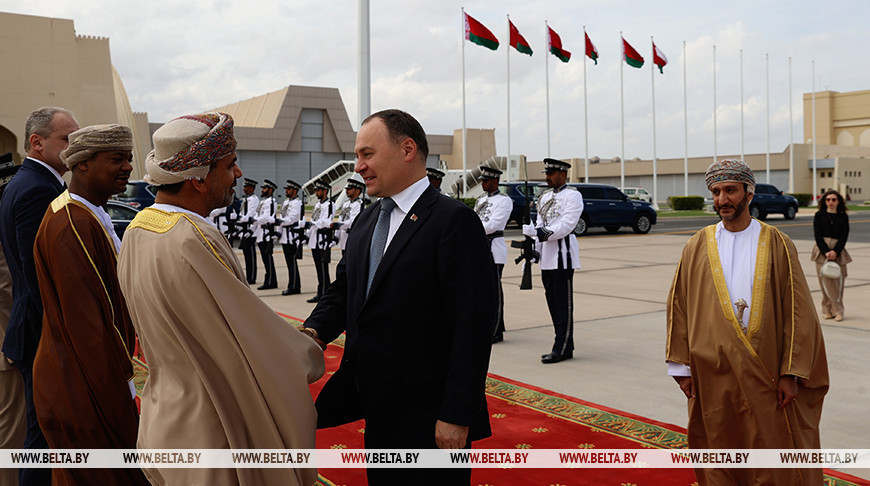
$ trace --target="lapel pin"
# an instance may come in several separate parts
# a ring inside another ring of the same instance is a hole
[[[418,218],[416,214],[412,214],[410,217],[410,220],[414,222],[416,222]]]

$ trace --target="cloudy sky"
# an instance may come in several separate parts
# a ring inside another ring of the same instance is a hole
[[[539,160],[547,155],[545,58],[546,54],[545,19],[562,38],[564,48],[574,53],[567,65],[549,55],[550,155],[559,159],[584,155],[583,26],[601,55],[597,67],[586,59],[590,155],[608,159],[620,155],[620,32],[648,60],[641,70],[624,66],[625,158],[653,156],[650,35],[669,60],[663,74],[655,73],[656,140],[658,157],[684,156],[683,64],[687,64],[688,148],[690,157],[713,154],[713,45],[716,49],[718,154],[740,154],[740,52],[742,48],[745,153],[766,152],[766,111],[765,54],[769,54],[770,151],[781,152],[789,142],[789,92],[788,60],[791,56],[795,141],[802,141],[802,93],[812,91],[811,61],[815,60],[815,89],[841,92],[870,89],[870,65],[865,61],[870,40],[870,3],[865,0],[806,1],[736,0],[728,2],[609,0],[566,1],[402,0],[371,0],[372,110],[398,107],[415,115],[429,133],[448,134],[462,126],[462,8],[493,31],[502,44],[496,52],[465,42],[468,127],[495,128],[498,154],[505,154],[507,121],[506,13],[533,47],[532,58],[510,49],[511,152]],[[357,129],[357,0],[224,2],[208,0],[162,0],[150,3],[98,0],[0,0],[0,11],[72,19],[78,34],[109,37],[113,62],[122,77],[134,111],[146,111],[154,123],[294,85],[338,87],[353,124]]]

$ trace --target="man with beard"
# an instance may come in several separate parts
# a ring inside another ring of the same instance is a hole
[[[240,246],[244,256],[247,282],[252,285],[256,283],[257,272],[256,251],[256,240],[253,232],[259,206],[259,199],[254,193],[257,181],[251,179],[245,178],[243,187],[244,197],[242,201],[238,222],[240,226]]]
[[[301,259],[301,251],[298,246],[303,244],[299,236],[300,232],[299,225],[304,212],[304,206],[301,199],[297,198],[298,192],[301,188],[300,184],[288,179],[284,187],[286,198],[282,205],[280,212],[280,231],[279,242],[282,246],[284,256],[288,271],[288,288],[282,291],[282,295],[293,295],[301,293],[301,285],[296,255],[298,249]]]
[[[690,239],[684,249],[668,299],[666,355],[668,371],[688,399],[688,442],[691,449],[820,449],[819,424],[824,396],[829,386],[824,341],[812,299],[793,242],[775,228],[750,217],[748,207],[755,190],[754,174],[740,159],[716,161],[707,169],[706,182],[722,221],[701,230]],[[695,469],[700,485],[761,484],[822,485],[822,469],[709,469]]]
[[[117,125],[99,125],[82,128],[69,135],[69,147],[61,153],[61,159],[72,173],[69,189],[52,202],[44,217],[36,237],[34,254],[44,311],[41,341],[34,362],[34,402],[41,427],[51,449],[132,449],[137,446],[138,414],[134,400],[132,355],[135,344],[135,333],[117,278],[117,255],[121,245],[110,217],[102,207],[110,197],[125,190],[132,168],[133,135],[129,127]],[[53,485],[95,484],[149,484],[140,469],[59,468],[53,471]]]
[[[325,372],[322,352],[316,343],[279,316],[251,290],[233,251],[220,231],[207,219],[209,212],[230,202],[241,171],[237,165],[232,117],[221,112],[179,117],[153,132],[154,148],[145,160],[146,181],[158,188],[155,204],[140,212],[127,229],[118,264],[118,277],[151,372],[142,397],[138,447],[148,449],[314,449],[316,412],[307,386]],[[190,469],[155,467],[144,470],[152,484],[312,485],[318,475],[311,468],[252,469],[248,468]]]
[[[319,180],[314,182],[315,195],[318,200],[312,211],[311,220],[305,225],[308,229],[308,245],[312,252],[318,282],[316,295],[306,301],[310,303],[317,303],[330,285],[329,265],[331,258],[331,249],[334,245],[331,228],[333,222],[334,206],[329,196],[330,188],[329,183]]]
[[[277,187],[276,183],[264,178],[260,200],[257,211],[256,222],[254,234],[258,245],[265,270],[265,277],[264,284],[258,287],[258,290],[264,290],[277,288],[277,279],[275,273],[275,268],[273,254],[275,231],[275,218],[277,207],[276,199],[273,196],[274,191]]]

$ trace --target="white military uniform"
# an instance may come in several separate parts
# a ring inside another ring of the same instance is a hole
[[[318,230],[327,228],[333,223],[333,203],[328,197],[322,201],[319,201],[314,207],[311,216],[311,226],[308,231],[308,243],[310,249],[318,249]],[[329,248],[333,246],[331,243],[326,247]],[[325,249],[322,244],[320,249]]]
[[[540,268],[544,270],[565,269],[569,268],[580,269],[579,249],[576,237],[573,236],[573,231],[578,223],[584,207],[582,195],[575,188],[565,185],[560,188],[547,190],[538,200],[538,212],[535,226],[538,231],[538,250],[540,254]]]
[[[284,200],[279,213],[279,216],[282,221],[280,225],[279,244],[294,244],[293,236],[289,229],[298,227],[301,219],[302,211],[302,201],[298,198]]]
[[[341,250],[345,249],[349,231],[363,207],[363,199],[361,195],[354,200],[349,199],[345,200],[338,212],[337,218],[338,220],[340,234],[339,235],[339,245]]]
[[[494,193],[488,193],[479,198],[475,205],[475,211],[481,220],[486,234],[490,235],[496,232],[503,232],[505,228],[512,210],[513,206],[512,200],[506,195],[496,190]],[[501,236],[491,239],[491,253],[496,264],[505,264],[507,260],[507,248],[504,237]]]
[[[275,223],[275,217],[277,206],[275,198],[270,196],[259,201],[255,219],[254,232],[254,236],[257,242],[261,243],[275,236],[272,234],[266,234],[266,225],[270,225]]]
[[[253,227],[256,222],[260,200],[256,195],[252,194],[243,199],[239,219],[239,223],[244,224],[249,224],[249,228],[253,231]],[[244,238],[246,235],[242,235]]]

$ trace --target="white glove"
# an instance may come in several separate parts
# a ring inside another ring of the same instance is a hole
[[[528,225],[523,225],[522,232],[525,236],[533,237],[537,236],[537,232],[535,226],[534,226],[530,224],[526,224]]]

